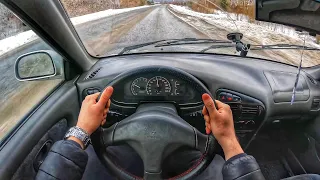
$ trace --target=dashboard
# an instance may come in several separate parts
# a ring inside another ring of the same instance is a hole
[[[295,81],[297,69],[296,67],[280,63],[258,59],[232,56],[207,54],[159,53],[141,54],[111,57],[100,61],[93,66],[91,70],[79,77],[77,84],[81,102],[87,95],[103,90],[115,77],[120,75],[121,73],[143,67],[154,66],[163,66],[172,67],[186,72],[192,75],[204,84],[211,93],[214,98],[230,105],[234,117],[235,127],[237,134],[245,134],[247,143],[263,126],[277,122],[282,122],[297,123],[307,121],[313,118],[319,113],[320,107],[320,82],[312,78],[306,71],[302,71],[299,79],[295,103],[291,105],[292,88]],[[154,71],[152,72],[135,74],[125,79],[116,86],[112,99],[112,104],[108,116],[107,127],[117,122],[134,113],[139,105],[143,103],[154,102],[166,102],[173,103],[177,108],[179,115],[185,120],[200,131],[204,133],[204,125],[201,111],[203,106],[201,99],[201,93],[197,91],[193,85],[188,83],[181,77],[166,73]]]

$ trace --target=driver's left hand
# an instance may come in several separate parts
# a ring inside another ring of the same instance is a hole
[[[113,92],[113,87],[107,87],[102,93],[102,94],[98,102],[97,103],[97,99],[100,93],[98,93],[91,95],[86,96],[85,100],[82,103],[82,105],[78,119],[77,126],[81,128],[87,132],[90,136],[100,125],[103,125],[106,121],[107,114],[109,110],[110,104],[111,103],[110,98]]]

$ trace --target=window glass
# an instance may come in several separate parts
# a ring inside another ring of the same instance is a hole
[[[0,78],[0,135],[0,142],[4,136],[10,132],[17,123],[35,106],[39,104],[41,100],[55,88],[59,84],[64,80],[62,79],[34,81],[26,81],[22,82],[17,80],[15,76],[15,62],[18,57],[25,54],[40,50],[53,50],[31,30],[24,24],[11,12],[4,5],[0,3]],[[39,72],[41,67],[49,66],[50,62],[47,60],[35,65],[31,63],[28,67],[34,69],[33,73]],[[48,73],[52,73],[54,69],[48,69]],[[26,64],[26,60],[21,62]]]

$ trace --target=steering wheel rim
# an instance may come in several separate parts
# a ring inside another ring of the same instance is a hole
[[[174,129],[178,131],[181,138],[170,138],[171,140],[177,142],[169,142],[183,145],[194,146],[195,149],[198,149],[204,154],[201,157],[195,165],[185,172],[177,176],[169,179],[179,179],[183,180],[187,179],[191,179],[203,172],[211,162],[214,157],[214,150],[217,143],[213,135],[204,135],[181,118],[174,112],[174,106],[163,105],[164,109],[157,107],[152,109],[149,103],[148,107],[140,108],[141,109],[149,109],[147,110],[137,110],[137,112],[132,115],[108,128],[99,128],[99,149],[95,148],[100,159],[105,166],[112,171],[115,175],[121,179],[129,180],[134,179],[142,179],[127,172],[117,165],[108,156],[106,150],[107,147],[115,143],[122,142],[129,139],[131,143],[128,144],[135,149],[143,160],[145,165],[145,174],[144,179],[161,179],[161,171],[159,171],[158,167],[153,169],[146,166],[158,166],[153,163],[147,162],[150,157],[145,157],[145,154],[149,154],[144,150],[148,147],[150,152],[150,144],[153,138],[146,138],[140,135],[143,133],[148,136],[152,135],[155,138],[164,138],[158,131],[164,131],[162,129],[174,128],[166,132],[177,132],[172,130]],[[123,73],[114,78],[106,87],[115,85],[125,79],[133,75],[140,73],[145,73],[154,72],[171,74],[185,81],[190,84],[201,94],[206,93],[211,94],[204,84],[196,78],[190,74],[181,70],[169,67],[159,66],[151,66],[134,69]],[[139,139],[132,139],[125,133],[129,131],[129,135]],[[162,159],[151,157],[151,158],[161,162]],[[167,148],[165,144],[160,143],[162,148]],[[140,128],[136,131],[131,127]],[[135,140],[139,141],[139,143],[132,143]],[[148,144],[142,148],[141,144]],[[148,127],[152,126],[153,128],[142,128],[147,126]],[[183,138],[188,137],[188,142]],[[124,132],[127,136],[122,136]],[[136,132],[136,134],[132,134],[131,132]],[[203,148],[199,149],[199,145]],[[158,156],[162,156],[161,152]],[[171,136],[170,135],[165,137],[167,138]],[[142,154],[141,149],[144,149]],[[146,171],[148,169],[152,171]],[[99,101],[100,96],[98,98]]]

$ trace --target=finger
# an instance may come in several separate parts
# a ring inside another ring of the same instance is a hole
[[[220,109],[226,106],[226,104],[221,102],[222,101],[216,100],[215,101],[218,109]]]
[[[86,96],[84,101],[88,102],[92,102],[93,101],[98,97],[100,93],[94,93],[96,94],[88,95]],[[96,104],[96,101],[95,102]]]
[[[208,110],[207,112],[206,106],[203,106],[202,114],[205,116],[206,115],[208,115]]]
[[[107,114],[106,114],[104,115],[103,116],[102,122],[104,120],[106,120],[107,116]]]
[[[100,94],[100,92],[90,95],[89,96],[89,101],[94,101],[96,104],[96,100]]]
[[[215,106],[214,102],[210,96],[210,95],[205,93],[205,94],[202,95],[202,99],[208,112],[210,116],[213,116],[217,111],[215,107]]]
[[[207,127],[211,132],[211,125],[208,123],[204,124],[206,125],[206,129]]]
[[[108,113],[109,109],[110,108],[106,108],[106,110],[105,108],[103,114],[106,115]]]
[[[206,133],[208,136],[211,132],[211,130],[209,130],[206,126]]]
[[[98,98],[98,97],[100,94],[100,92],[90,95],[90,98],[94,99]]]
[[[207,114],[206,116],[205,114],[204,119],[206,123],[210,123],[210,118]]]
[[[103,126],[106,122],[106,118],[103,118],[105,119],[101,122],[101,126]]]
[[[98,103],[100,106],[106,107],[107,104],[113,92],[113,87],[110,86],[106,88],[103,92]]]

